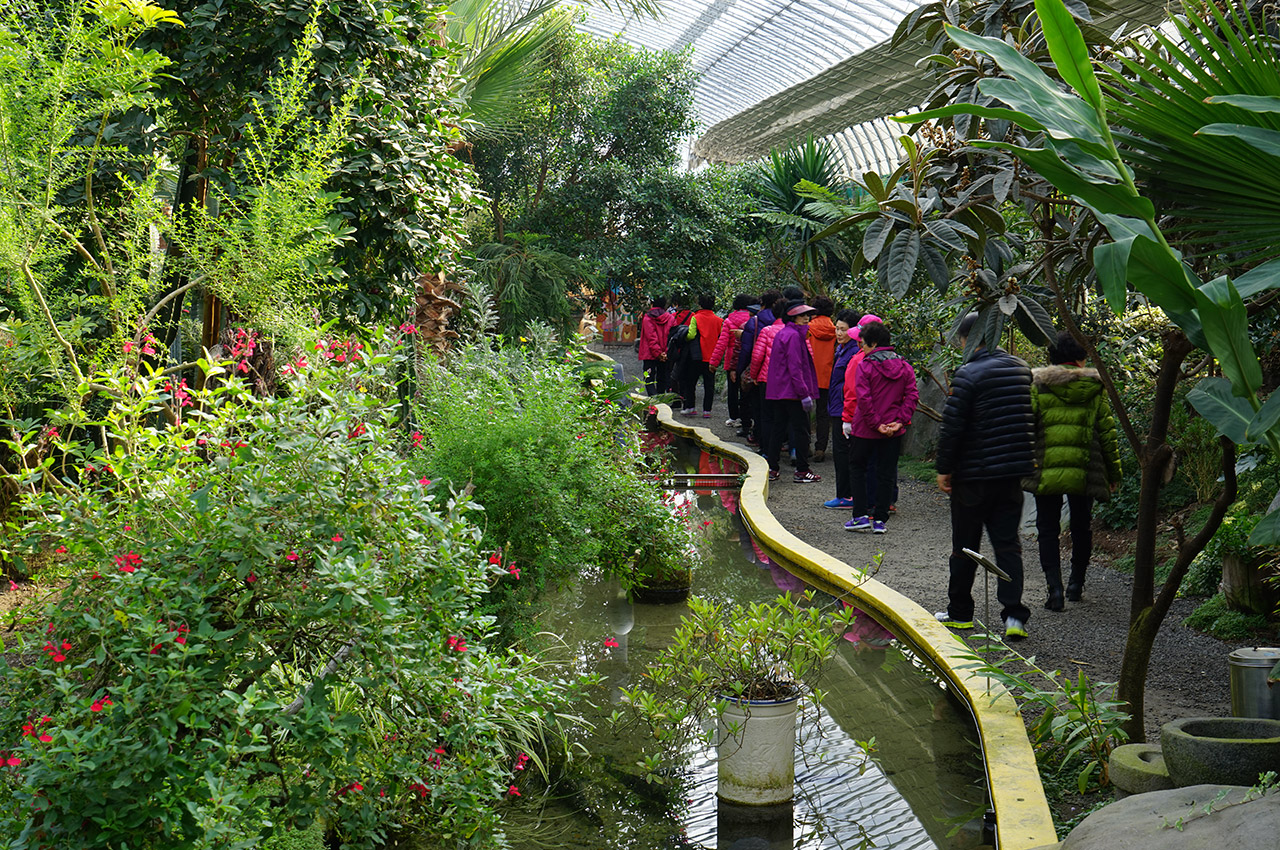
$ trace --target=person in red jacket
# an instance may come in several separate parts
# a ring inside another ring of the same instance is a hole
[[[693,314],[688,330],[690,341],[697,339],[684,375],[682,393],[686,403],[685,415],[695,415],[696,393],[699,380],[703,381],[703,418],[710,418],[714,398],[715,382],[714,372],[710,367],[710,361],[721,331],[723,320],[714,312],[715,300],[712,294],[699,295],[699,310]]]
[[[668,367],[667,360],[667,349],[669,332],[675,321],[674,316],[666,311],[667,302],[665,296],[657,296],[652,299],[652,306],[641,319],[637,355],[643,366],[647,393],[652,396],[666,391]]]

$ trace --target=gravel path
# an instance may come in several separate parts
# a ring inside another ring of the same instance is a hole
[[[806,541],[855,566],[869,563],[879,550],[885,552],[876,578],[933,612],[945,608],[950,546],[950,524],[947,497],[930,484],[902,478],[897,513],[891,516],[886,535],[851,534],[842,529],[849,512],[821,508],[822,502],[834,496],[832,463],[829,459],[812,465],[824,480],[815,484],[794,484],[787,474],[771,486],[768,505],[783,526]],[[1063,613],[1044,610],[1045,593],[1033,536],[1023,536],[1027,580],[1024,601],[1033,612],[1028,627],[1030,636],[1016,647],[1024,655],[1032,655],[1043,669],[1065,671],[1073,677],[1080,668],[1094,681],[1113,682],[1118,678],[1128,622],[1131,576],[1110,568],[1096,550],[1081,603],[1068,603]],[[1228,653],[1246,643],[1228,644],[1181,626],[1181,621],[1194,609],[1195,602],[1179,599],[1174,605],[1157,638],[1147,682],[1145,726],[1148,740],[1158,740],[1161,724],[1181,717],[1230,715]],[[728,442],[744,443],[724,422],[728,415],[722,397],[717,395],[711,419],[696,421]],[[620,364],[627,379],[641,375],[633,347],[597,346]],[[980,576],[974,590],[980,620],[983,616],[983,590]],[[992,621],[998,619],[994,580],[991,585]]]

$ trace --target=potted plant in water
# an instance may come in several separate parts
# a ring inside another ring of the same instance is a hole
[[[841,607],[825,611],[815,605],[812,591],[797,598],[788,593],[769,602],[731,605],[691,596],[689,608],[669,645],[645,671],[645,683],[623,691],[624,699],[646,720],[659,740],[680,740],[716,721],[710,734],[718,752],[718,796],[725,801],[748,805],[782,804],[792,799],[794,783],[795,717],[802,701],[819,702],[823,694],[811,684],[855,618],[852,609]]]
[[[694,566],[702,561],[705,538],[703,531],[705,527],[695,520],[689,495],[685,492],[666,491],[660,493],[654,503],[641,506],[636,517],[641,529],[636,536],[645,542],[636,552],[631,588],[632,600],[639,603],[657,604],[681,602],[688,598],[692,585]]]

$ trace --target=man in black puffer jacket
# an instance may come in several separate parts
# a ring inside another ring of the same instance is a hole
[[[1027,637],[1026,624],[1031,611],[1022,603],[1023,571],[1019,530],[1023,501],[1021,479],[1034,471],[1034,415],[1031,400],[1031,371],[1027,363],[1002,349],[982,346],[955,372],[944,411],[935,464],[939,489],[950,494],[952,537],[948,609],[935,616],[951,628],[972,628],[974,605],[972,590],[977,566],[961,549],[978,551],[985,526],[997,564],[1012,580],[998,580],[997,591],[1006,638],[1017,639]],[[957,330],[962,348],[979,314],[969,313]]]

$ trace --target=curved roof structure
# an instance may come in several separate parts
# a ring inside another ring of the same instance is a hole
[[[662,16],[656,19],[589,6],[581,29],[604,37],[619,36],[627,42],[655,50],[693,48],[693,68],[700,74],[694,105],[705,132],[691,143],[692,161],[741,162],[763,158],[771,149],[789,147],[809,134],[830,140],[840,152],[846,171],[891,171],[898,159],[897,140],[902,128],[884,118],[917,107],[931,87],[929,75],[916,64],[931,51],[921,40],[889,48],[888,41],[902,19],[922,3],[918,0],[661,0]],[[1096,26],[1109,32],[1126,23],[1152,23],[1162,18],[1165,5],[1159,0],[1090,0]]]

